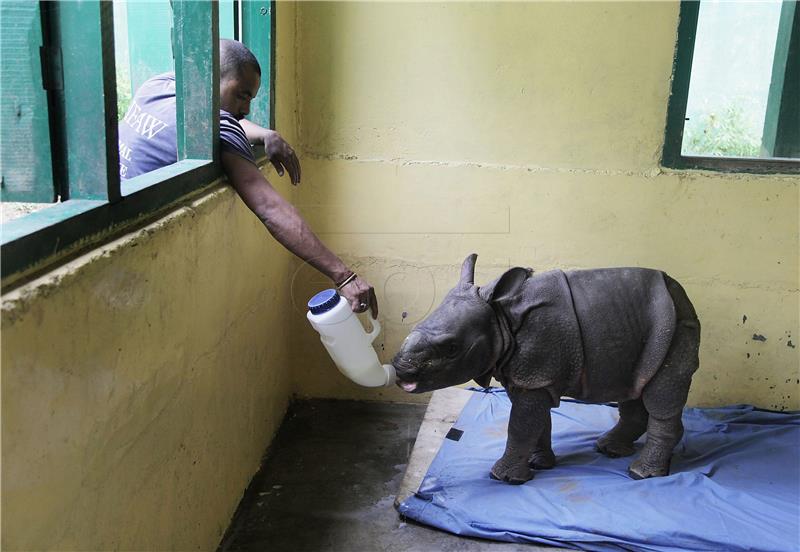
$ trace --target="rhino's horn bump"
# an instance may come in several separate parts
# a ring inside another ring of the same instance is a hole
[[[472,253],[466,257],[462,265],[460,283],[463,284],[474,285],[474,273],[476,261],[478,255],[476,253]]]

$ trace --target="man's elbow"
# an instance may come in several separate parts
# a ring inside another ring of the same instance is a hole
[[[269,184],[262,179],[248,178],[231,178],[229,175],[229,182],[247,207],[263,222],[272,215],[279,200],[274,193],[270,193]]]
[[[249,208],[271,233],[281,232],[288,229],[299,216],[299,214],[295,207],[276,194],[269,194],[260,196],[251,202],[247,203]]]

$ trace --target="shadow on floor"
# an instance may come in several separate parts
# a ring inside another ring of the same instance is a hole
[[[298,401],[292,405],[258,472],[251,482],[219,547],[218,552],[251,551],[419,551],[535,550],[539,547],[466,539],[400,519],[393,503],[425,412],[425,405],[325,400]]]

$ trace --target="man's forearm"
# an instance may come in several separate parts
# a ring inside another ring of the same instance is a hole
[[[240,119],[240,123],[247,137],[251,144],[264,144],[264,136],[269,129],[260,126],[246,119]]]
[[[345,264],[319,240],[294,206],[289,203],[270,185],[256,165],[233,153],[223,151],[221,156],[223,167],[231,183],[247,206],[262,222],[277,241],[290,251],[328,277],[336,284],[348,280],[347,285],[341,288],[340,292],[346,299],[354,312],[364,312],[370,309],[373,317],[378,317],[378,307],[374,288],[362,278],[358,277],[347,280],[351,273]]]
[[[276,131],[262,127],[243,118],[240,123],[250,143],[263,145],[267,157],[275,168],[279,176],[283,176],[284,170],[288,171],[292,184],[296,185],[300,183],[301,174],[300,165],[295,152],[289,145]]]
[[[231,183],[250,210],[259,218],[269,231],[283,246],[337,283],[345,279],[350,273],[345,264],[319,240],[294,206],[284,199],[269,183],[255,165],[235,154],[223,152],[222,157],[223,166]]]
[[[343,281],[350,273],[346,265],[320,241],[294,206],[284,201],[278,201],[260,210],[256,214],[268,230],[283,246],[337,283]]]

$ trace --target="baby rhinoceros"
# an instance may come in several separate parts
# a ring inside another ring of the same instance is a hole
[[[439,307],[410,333],[393,361],[399,384],[405,391],[418,393],[464,383],[472,379],[485,388],[494,376],[506,389],[512,404],[505,453],[491,468],[491,477],[517,485],[532,479],[532,469],[553,468],[556,459],[552,449],[550,409],[558,406],[561,395],[591,402],[619,401],[619,422],[596,442],[599,451],[614,458],[634,454],[634,441],[647,432],[646,442],[638,458],[629,465],[629,475],[637,479],[668,475],[672,450],[683,435],[681,415],[698,361],[700,325],[694,309],[681,285],[661,271],[641,268],[617,268],[567,271],[555,270],[535,274],[529,269],[514,267],[484,287],[474,286],[475,253],[464,260],[459,284],[448,293]]]

